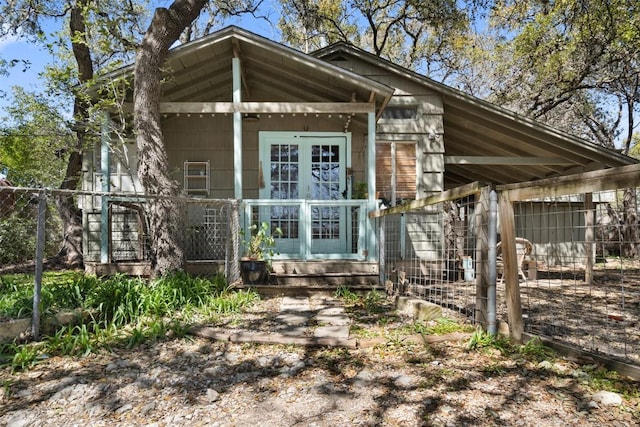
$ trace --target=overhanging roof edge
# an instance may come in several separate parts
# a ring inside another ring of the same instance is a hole
[[[448,98],[475,106],[480,109],[512,120],[531,129],[535,129],[556,138],[563,139],[569,143],[574,144],[600,155],[608,157],[621,163],[628,164],[640,163],[640,161],[607,148],[595,144],[588,140],[573,135],[548,125],[471,95],[400,66],[357,47],[344,42],[338,42],[310,53],[315,57],[322,58],[337,52],[346,53],[368,62],[379,66],[415,82],[426,86],[442,95],[445,105]]]

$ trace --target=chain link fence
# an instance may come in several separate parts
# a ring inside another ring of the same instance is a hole
[[[128,194],[77,192],[58,190],[9,187],[0,187],[0,271],[26,271],[34,269],[37,248],[41,246],[44,260],[51,260],[61,248],[65,233],[59,212],[56,206],[56,198],[72,198],[75,206],[82,215],[82,251],[85,265],[116,265],[118,272],[135,274],[144,270],[133,268],[135,264],[148,266],[154,255],[151,233],[153,229],[148,213],[151,206],[159,202],[176,206],[177,218],[168,219],[181,237],[188,270],[198,273],[224,273],[232,282],[239,278],[238,258],[240,229],[238,203],[234,200],[218,200],[195,198],[163,198]],[[44,205],[43,237],[40,242],[37,235],[39,202]],[[109,273],[110,269],[94,270]]]

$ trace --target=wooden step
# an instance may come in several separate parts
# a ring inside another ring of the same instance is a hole
[[[312,260],[308,261],[300,260],[273,260],[272,267],[274,273],[280,275],[314,275],[337,274],[368,275],[378,275],[378,262],[353,261],[345,260]]]

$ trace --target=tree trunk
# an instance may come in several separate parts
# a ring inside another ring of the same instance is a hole
[[[161,92],[162,67],[171,46],[178,38],[183,30],[196,18],[207,1],[203,0],[177,0],[168,8],[157,8],[137,53],[134,74],[134,121],[138,154],[138,177],[147,195],[170,197],[178,195],[179,185],[169,174],[167,154],[165,148],[161,129],[159,107]],[[185,261],[183,238],[183,214],[179,205],[174,201],[161,198],[149,199],[145,207],[151,240],[152,270],[154,276],[160,276],[184,269]]]
[[[73,196],[62,195],[55,198],[56,205],[61,218],[63,233],[63,241],[58,256],[58,260],[69,266],[81,266],[83,262],[82,247],[82,213],[75,202]],[[87,132],[85,124],[88,120],[89,104],[80,93],[76,93],[74,100],[74,115],[76,139],[76,144],[71,151],[68,161],[64,179],[59,188],[69,190],[77,190],[80,181],[82,162],[82,153]],[[78,68],[78,77],[81,84],[86,83],[94,77],[93,64],[89,48],[86,42],[86,30],[84,10],[91,0],[79,0],[71,10],[69,25],[73,51]]]

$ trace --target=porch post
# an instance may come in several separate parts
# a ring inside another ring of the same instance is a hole
[[[109,147],[110,139],[110,118],[108,113],[104,111],[101,129],[101,190],[104,194],[110,192],[110,151]],[[109,200],[108,196],[103,195],[101,198],[101,216],[100,239],[100,262],[104,264],[110,262],[109,249],[109,210],[108,208]]]
[[[238,111],[234,111],[233,116],[234,153],[234,197],[239,200],[241,200],[243,196],[242,177],[242,112]],[[233,94],[233,103],[241,103],[241,80],[240,59],[235,56],[232,60]]]
[[[368,129],[367,152],[367,192],[368,190],[367,207],[369,212],[375,211],[377,207],[376,204],[376,124],[375,110],[368,112]],[[375,218],[368,218],[368,230],[367,234],[368,238],[368,253],[367,257],[369,261],[377,261],[377,248],[376,237]]]

